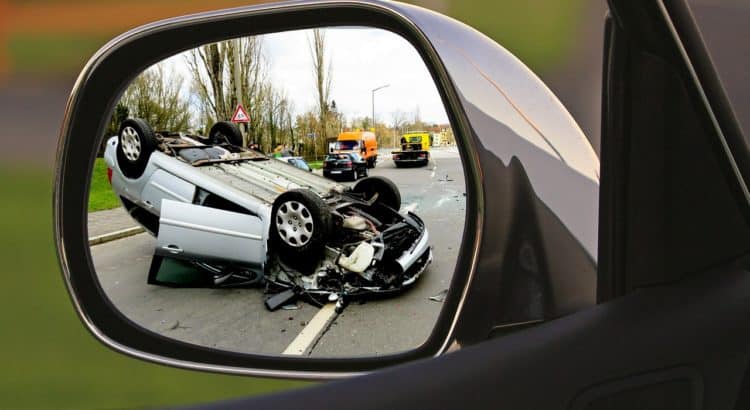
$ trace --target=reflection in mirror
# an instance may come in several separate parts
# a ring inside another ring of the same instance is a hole
[[[388,31],[358,26],[284,32],[208,44],[162,61],[139,75],[128,87],[113,112],[91,180],[88,221],[91,255],[102,288],[114,306],[134,323],[167,337],[206,347],[252,354],[327,357],[377,356],[412,350],[426,341],[437,320],[453,274],[462,237],[466,202],[463,171],[454,135],[435,83],[420,56],[407,41]]]

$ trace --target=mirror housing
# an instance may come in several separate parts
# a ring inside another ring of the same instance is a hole
[[[262,376],[308,378],[329,378],[349,376],[416,359],[433,357],[511,331],[573,312],[595,304],[599,173],[599,161],[579,127],[550,90],[519,60],[480,33],[452,19],[415,6],[386,1],[333,1],[298,1],[232,9],[165,20],[137,28],[114,39],[95,54],[79,76],[67,106],[58,149],[54,198],[55,238],[64,279],[80,317],[91,332],[106,345],[131,356],[185,368]],[[437,323],[426,343],[411,351],[390,356],[341,359],[270,357],[217,350],[168,339],[135,325],[121,314],[104,295],[93,268],[86,235],[86,204],[91,170],[106,121],[122,91],[139,72],[167,56],[204,44],[236,37],[305,28],[343,25],[370,26],[392,31],[408,40],[423,58],[436,84],[454,129],[466,179],[467,217],[455,272]]]

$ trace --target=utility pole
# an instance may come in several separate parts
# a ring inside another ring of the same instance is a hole
[[[375,92],[382,89],[390,86],[390,84],[386,84],[381,86],[380,86],[372,90],[372,127],[374,130],[376,126],[375,115]]]
[[[239,38],[233,40],[234,44],[234,51],[233,55],[234,65],[234,77],[235,89],[237,100],[237,105],[243,105],[242,96],[241,74],[240,54],[241,42]],[[238,126],[242,132],[243,140],[243,148],[248,146],[246,126]]]

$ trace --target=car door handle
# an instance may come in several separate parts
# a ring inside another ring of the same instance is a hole
[[[178,254],[182,254],[184,251],[179,246],[170,244],[170,245],[163,246],[162,249],[163,249],[171,253],[176,255]]]

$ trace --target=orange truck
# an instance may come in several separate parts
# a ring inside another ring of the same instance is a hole
[[[335,143],[332,148],[333,153],[354,153],[358,154],[364,159],[367,164],[368,168],[373,168],[376,166],[378,153],[376,136],[373,132],[365,131],[347,131],[339,134]]]

